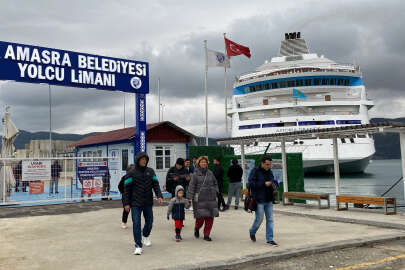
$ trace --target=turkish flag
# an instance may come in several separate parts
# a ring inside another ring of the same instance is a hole
[[[249,48],[234,42],[226,38],[224,38],[228,57],[235,56],[243,54],[249,58],[251,57],[250,50]]]

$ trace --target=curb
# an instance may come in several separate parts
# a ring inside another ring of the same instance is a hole
[[[324,244],[310,248],[293,249],[284,251],[258,254],[259,255],[250,255],[233,259],[216,261],[212,261],[197,265],[180,265],[175,267],[165,268],[158,268],[155,270],[172,270],[176,269],[185,270],[191,270],[230,269],[234,267],[249,265],[251,266],[259,263],[284,259],[288,259],[294,257],[316,254],[340,249],[364,246],[373,244],[405,239],[405,234],[401,234],[391,235],[380,237],[361,238],[341,241]]]
[[[333,217],[311,214],[295,213],[286,211],[278,210],[274,210],[274,213],[283,214],[283,215],[292,216],[296,216],[305,217],[313,219],[328,221],[333,222],[339,222],[344,223],[357,224],[377,227],[381,228],[394,229],[401,230],[405,230],[405,225],[394,223],[381,222],[375,221],[363,220],[347,218],[339,217]]]

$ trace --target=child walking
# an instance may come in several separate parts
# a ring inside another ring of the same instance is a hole
[[[181,235],[181,230],[183,226],[183,222],[185,218],[185,209],[190,207],[189,201],[185,198],[184,197],[184,188],[180,185],[178,185],[175,190],[175,197],[173,197],[170,201],[168,208],[167,215],[167,219],[170,220],[170,215],[172,215],[172,217],[175,223],[175,229],[176,237],[175,235],[176,242],[180,242],[182,240]]]

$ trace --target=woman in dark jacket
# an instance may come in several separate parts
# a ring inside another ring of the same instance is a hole
[[[196,220],[194,237],[199,238],[199,231],[205,222],[204,233],[204,240],[211,241],[210,234],[214,221],[214,217],[218,217],[219,215],[217,200],[217,195],[219,191],[217,181],[213,173],[208,168],[208,157],[200,157],[197,162],[198,167],[195,170],[190,182],[187,194],[189,199],[193,201],[194,216]]]

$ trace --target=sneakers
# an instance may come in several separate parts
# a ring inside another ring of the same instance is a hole
[[[126,229],[127,227],[126,223],[122,223],[121,226],[122,229]]]
[[[143,237],[143,244],[148,247],[151,246],[151,241],[149,237]]]
[[[204,239],[206,241],[212,241],[212,239],[208,236],[204,236],[203,240]]]
[[[227,205],[223,207],[223,211],[225,211],[229,209],[229,206]]]
[[[188,210],[191,211],[193,211],[193,207],[191,205]]]
[[[237,210],[238,210],[238,206],[235,206],[234,209]]]
[[[195,229],[195,230],[194,234],[195,238],[199,238],[199,230]]]
[[[250,238],[252,242],[256,242],[256,238],[254,234],[250,234]]]
[[[142,248],[136,247],[134,253],[132,254],[137,255],[141,255],[142,253]]]
[[[180,235],[176,235],[175,238],[176,242],[180,242],[182,239]]]
[[[269,241],[266,243],[274,246],[278,246],[278,245],[275,241],[271,240],[273,241]]]

